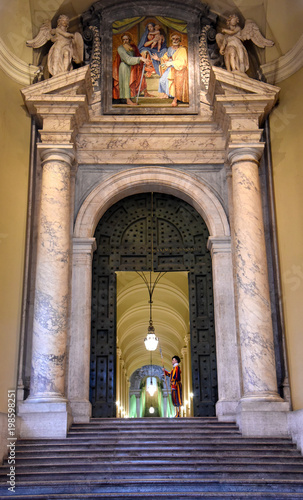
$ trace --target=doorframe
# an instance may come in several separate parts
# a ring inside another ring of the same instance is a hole
[[[91,406],[89,399],[90,324],[92,259],[95,243],[94,235],[95,229],[100,219],[110,206],[130,195],[150,191],[161,192],[179,197],[194,207],[204,220],[209,231],[208,247],[211,253],[212,261],[218,381],[218,401],[216,405],[216,413],[220,420],[233,421],[236,417],[236,411],[241,395],[240,355],[237,339],[234,284],[230,230],[228,218],[221,201],[216,193],[200,179],[181,171],[165,167],[145,166],[125,170],[111,176],[97,185],[85,199],[78,213],[75,224],[73,242],[72,301],[72,310],[69,340],[69,363],[67,393],[75,422],[87,422],[91,414]]]

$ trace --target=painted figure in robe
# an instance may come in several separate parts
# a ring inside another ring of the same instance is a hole
[[[152,22],[147,24],[147,25],[139,43],[138,48],[141,54],[148,58],[151,57],[150,64],[148,64],[146,69],[148,77],[153,73],[160,75],[160,58],[165,54],[167,50],[167,46],[165,36],[162,34],[160,25],[156,25]],[[153,59],[152,57],[155,53],[158,57],[158,59]],[[154,44],[157,43],[157,45]]]
[[[161,64],[162,74],[160,78],[158,91],[162,94],[162,98],[166,98],[168,97],[173,98],[172,106],[175,107],[178,105],[178,101],[187,103],[189,101],[188,82],[188,60],[186,48],[181,45],[181,35],[175,32],[171,36],[171,45],[163,56],[162,56],[160,60],[156,54],[152,55],[153,59],[160,61]]]
[[[130,34],[124,33],[121,37],[122,44],[118,48],[116,57],[113,66],[113,99],[126,99],[126,103],[130,105],[135,105],[137,104],[130,99],[136,96],[139,90],[143,92],[145,97],[148,97],[146,81],[144,74],[142,77],[143,63],[148,63],[147,59],[141,55],[136,45],[132,43],[132,39]]]

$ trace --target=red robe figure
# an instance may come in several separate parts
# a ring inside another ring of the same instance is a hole
[[[137,103],[131,100],[138,94],[139,90],[143,92],[145,97],[152,97],[148,94],[146,80],[144,74],[142,76],[143,64],[150,62],[146,58],[142,57],[136,45],[132,43],[130,34],[124,33],[121,38],[122,43],[117,50],[117,54],[113,64],[113,99],[125,99],[127,104],[132,105],[136,105]]]
[[[179,365],[181,359],[177,356],[173,356],[172,359],[173,368],[171,372],[166,371],[163,366],[163,371],[165,375],[170,377],[171,393],[172,400],[173,404],[176,409],[176,413],[175,417],[181,417],[182,394],[181,371]]]

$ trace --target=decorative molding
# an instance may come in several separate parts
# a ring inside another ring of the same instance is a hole
[[[262,72],[266,78],[268,83],[278,83],[290,77],[291,76],[303,67],[303,34],[301,36],[295,45],[286,54],[275,60],[271,62],[261,65]]]
[[[28,64],[19,58],[12,52],[8,49],[2,39],[0,37],[0,68],[13,80],[19,84],[23,86],[27,86],[32,83],[36,73],[39,69],[37,66]]]
[[[200,74],[201,80],[206,90],[208,90],[210,77],[211,65],[208,56],[207,37],[207,33],[211,26],[208,24],[204,26],[201,32],[199,45],[200,67]]]
[[[215,254],[229,253],[230,255],[231,251],[231,238],[230,236],[220,237],[213,237],[209,236],[207,243],[207,247],[209,251],[210,250],[212,259]]]

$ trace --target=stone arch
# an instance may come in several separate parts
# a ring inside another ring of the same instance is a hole
[[[113,175],[98,184],[85,199],[77,215],[74,231],[74,251],[72,286],[72,314],[69,353],[69,381],[76,380],[83,382],[76,387],[69,382],[68,397],[72,408],[74,421],[85,422],[90,418],[91,408],[89,401],[89,351],[91,327],[91,279],[92,273],[91,258],[94,247],[94,235],[96,226],[103,215],[113,204],[128,196],[151,191],[170,194],[185,201],[195,208],[204,220],[210,233],[209,246],[212,258],[216,336],[218,387],[218,400],[215,412],[225,420],[235,420],[236,409],[241,396],[240,363],[237,342],[233,277],[230,231],[227,215],[219,196],[201,180],[184,172],[165,167],[151,166],[131,168]]]
[[[96,186],[83,203],[78,214],[75,225],[74,236],[80,238],[92,237],[99,220],[109,207],[126,196],[142,192],[156,191],[171,194],[182,199],[194,207],[205,221],[211,237],[221,237],[230,236],[230,232],[228,219],[222,204],[213,191],[200,180],[186,173],[174,170],[164,167],[142,167],[127,170],[113,175]]]

